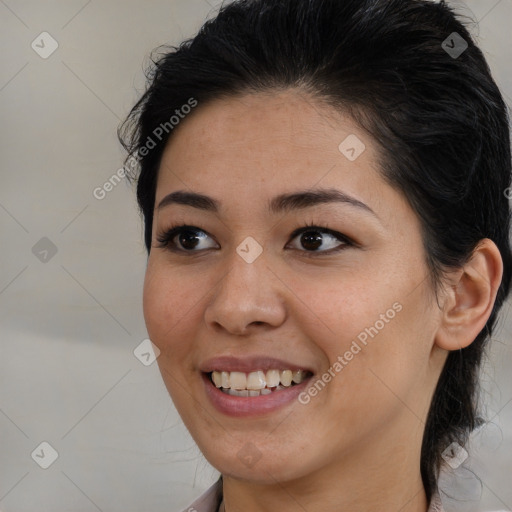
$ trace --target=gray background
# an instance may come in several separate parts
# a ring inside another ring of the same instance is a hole
[[[162,43],[176,44],[195,33],[221,2],[201,0],[102,1],[96,0],[0,0],[0,34],[3,61],[0,67],[1,159],[0,216],[0,512],[47,511],[178,511],[215,481],[218,474],[204,459],[187,432],[168,397],[156,364],[144,366],[132,351],[147,337],[142,312],[141,294],[146,258],[133,189],[124,180],[99,201],[92,190],[103,185],[121,166],[123,154],[116,139],[116,128],[144,88],[143,68],[151,50]],[[442,480],[446,510],[512,510],[512,382],[510,369],[512,365],[510,303],[505,304],[492,346],[491,357],[483,372],[484,401],[490,423],[473,437],[469,458],[455,470],[446,471]],[[512,0],[473,0],[454,3],[479,22],[471,27],[509,104],[512,94],[511,46]],[[50,57],[42,59],[30,45],[44,30],[60,45]],[[46,440],[59,454],[48,470],[35,463],[49,461],[50,450],[38,446]]]

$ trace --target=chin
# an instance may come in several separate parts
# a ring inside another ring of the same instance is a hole
[[[252,459],[249,456],[250,448],[247,446],[238,451],[232,452],[225,451],[221,454],[215,453],[208,454],[206,457],[210,464],[224,476],[238,480],[242,480],[262,485],[274,485],[278,482],[286,482],[296,480],[307,476],[311,471],[311,467],[304,457],[295,457],[291,454],[285,453],[280,454],[270,449],[266,452]],[[291,461],[300,462],[300,466],[292,465]]]

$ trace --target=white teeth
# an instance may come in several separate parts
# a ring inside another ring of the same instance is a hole
[[[230,388],[230,376],[229,372],[222,371],[221,374],[221,387],[226,388]]]
[[[280,376],[280,380],[282,385],[288,387],[291,385],[292,379],[292,374],[291,370],[285,370],[281,372]]]
[[[266,386],[270,388],[271,387],[275,387],[279,385],[280,379],[280,374],[279,370],[271,369],[266,372]]]
[[[259,396],[261,393],[265,395],[277,390],[285,389],[293,384],[300,384],[306,377],[307,372],[303,370],[286,370],[270,369],[265,372],[261,370],[248,373],[242,372],[212,371],[211,378],[215,386],[227,392],[232,395],[241,396]]]
[[[299,383],[303,381],[305,376],[305,372],[302,370],[297,370],[292,373],[292,381],[295,383]]]
[[[222,377],[221,373],[217,371],[213,371],[212,374],[212,379],[216,387],[218,388],[222,387]]]
[[[265,388],[266,382],[265,375],[263,371],[258,371],[256,372],[251,372],[247,377],[247,381],[246,388],[252,390],[257,390]]]
[[[247,378],[245,373],[241,372],[231,372],[229,377],[230,381],[230,386],[232,389],[236,389],[241,390],[246,389],[247,385]]]
[[[225,393],[233,396],[244,397],[249,397],[247,396],[253,397],[261,395],[265,395],[273,393],[282,390],[287,389],[285,386],[279,385],[276,387],[271,389],[265,388],[258,390],[247,390],[249,389],[240,390],[228,388],[228,389],[221,388],[221,391]]]
[[[243,390],[231,389],[227,389],[229,390],[225,390],[231,395],[236,396],[246,397],[249,396],[249,392],[247,389]]]

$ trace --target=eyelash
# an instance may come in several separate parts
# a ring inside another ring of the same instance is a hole
[[[311,222],[306,224],[304,227],[294,230],[291,236],[292,240],[304,232],[315,231],[329,234],[344,244],[332,249],[325,251],[302,251],[306,257],[317,257],[323,255],[331,255],[339,252],[351,246],[357,247],[356,243],[348,237],[338,232],[325,227],[319,226]],[[175,246],[177,245],[173,240],[175,237],[183,232],[201,232],[210,236],[206,231],[194,226],[183,224],[177,224],[170,227],[157,236],[158,245],[155,247],[166,249],[176,253],[195,253],[201,251],[180,249]]]

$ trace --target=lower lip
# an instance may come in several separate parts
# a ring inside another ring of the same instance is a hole
[[[275,411],[294,401],[302,391],[304,391],[309,382],[311,377],[298,384],[291,386],[286,389],[278,391],[274,391],[269,394],[252,397],[240,397],[227,394],[223,392],[213,384],[207,374],[203,373],[202,375],[205,386],[206,393],[217,410],[224,414],[231,416],[238,417],[256,416]]]

